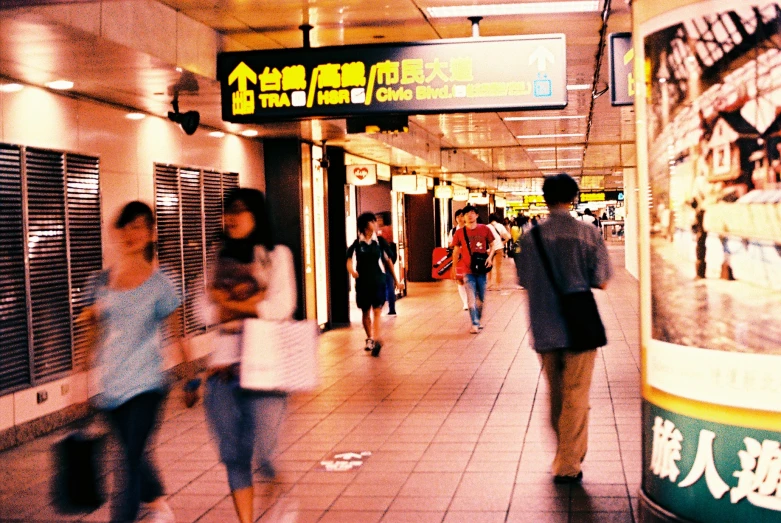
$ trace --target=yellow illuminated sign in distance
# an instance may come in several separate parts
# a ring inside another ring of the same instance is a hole
[[[223,120],[239,123],[260,123],[274,119],[301,119],[315,117],[342,117],[385,113],[408,114],[524,109],[529,108],[564,108],[567,103],[566,80],[566,48],[564,34],[519,37],[443,40],[428,42],[221,53],[218,57],[218,78],[221,84]]]
[[[580,203],[606,201],[606,196],[604,192],[600,192],[596,193],[580,193]]]

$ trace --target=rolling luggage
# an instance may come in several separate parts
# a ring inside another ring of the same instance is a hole
[[[435,279],[451,279],[452,257],[452,249],[441,247],[433,249],[432,260],[432,277]]]

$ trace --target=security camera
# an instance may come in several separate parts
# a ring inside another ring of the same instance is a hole
[[[327,157],[322,157],[324,158],[319,159],[319,164],[322,169],[327,170],[330,166],[330,162]]]
[[[171,121],[179,124],[186,135],[193,135],[196,131],[199,125],[200,117],[199,113],[196,111],[190,111],[183,113],[179,113],[178,97],[176,95],[172,103],[174,111],[172,112],[168,112],[168,117]]]

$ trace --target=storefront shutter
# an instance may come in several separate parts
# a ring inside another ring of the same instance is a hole
[[[66,154],[66,170],[68,221],[70,253],[72,314],[73,320],[73,356],[75,369],[84,370],[86,363],[86,324],[78,319],[85,305],[87,287],[92,275],[102,269],[101,204],[99,181],[99,158],[74,154]]]
[[[70,305],[64,177],[64,153],[31,148],[25,150],[25,179],[27,190],[28,213],[27,246],[28,251],[33,357],[33,377],[36,382],[56,376],[72,368],[71,317]]]
[[[184,281],[184,328],[186,335],[194,335],[204,332],[206,326],[204,321],[202,307],[204,289],[204,257],[203,204],[201,177],[201,171],[182,168],[180,172],[182,203],[182,230]]]
[[[171,280],[180,296],[184,297],[182,261],[181,202],[179,187],[179,177],[178,168],[174,166],[155,164],[155,197],[157,228],[158,256],[161,267]],[[180,316],[179,320],[163,333],[163,344],[170,343],[173,339],[183,336],[183,323]]]
[[[204,216],[205,247],[205,264],[207,278],[214,273],[215,267],[217,250],[219,247],[220,236],[223,228],[223,208],[222,210],[223,197],[221,173],[213,171],[203,171]],[[216,318],[207,318],[210,327],[216,324]]]
[[[28,324],[24,254],[23,204],[21,174],[21,149],[17,146],[0,144],[0,292],[3,296],[0,300],[0,394],[28,384],[30,380],[30,371],[28,332]]]

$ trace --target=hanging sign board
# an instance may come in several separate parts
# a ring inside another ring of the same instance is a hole
[[[369,164],[367,165],[346,165],[346,180],[348,184],[359,186],[365,186],[377,184],[377,166],[373,164]]]
[[[388,113],[439,113],[551,108],[562,108],[567,105],[565,36],[561,34],[510,37],[442,40],[424,42],[220,53],[217,62],[217,75],[220,82],[223,120],[238,123],[250,123],[318,117],[343,117]]]
[[[489,201],[489,197],[480,192],[472,192],[474,193],[469,193],[468,200],[469,203],[475,205],[488,205]]]
[[[453,195],[453,201],[468,201],[469,197],[469,192],[468,188],[460,187],[455,187]]]
[[[611,104],[614,106],[634,105],[634,97],[635,81],[633,72],[635,51],[633,46],[631,33],[614,33],[609,35],[609,46],[610,82]]]
[[[435,188],[435,198],[442,199],[449,199],[453,197],[454,190],[453,186],[447,185],[437,185]]]

